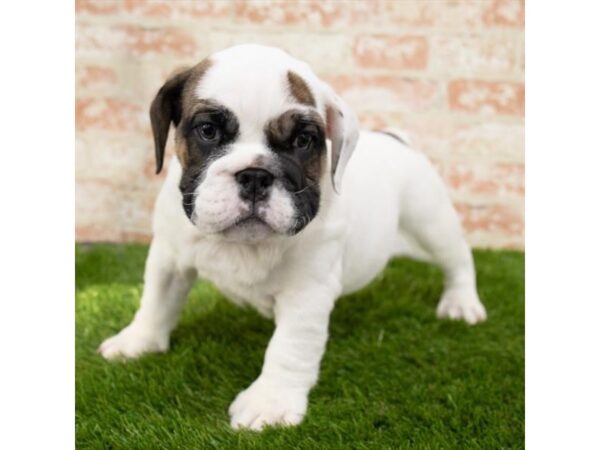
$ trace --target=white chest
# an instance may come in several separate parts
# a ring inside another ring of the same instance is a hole
[[[284,251],[280,246],[274,245],[248,246],[234,243],[207,241],[202,240],[196,244],[192,253],[193,264],[200,278],[211,281],[226,296],[236,304],[252,306],[265,316],[272,317],[272,310],[274,302],[274,294],[278,288],[277,283],[280,278],[273,275],[282,265]]]

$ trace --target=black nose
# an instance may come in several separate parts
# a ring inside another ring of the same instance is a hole
[[[254,202],[263,200],[267,197],[269,188],[273,184],[274,176],[266,170],[251,168],[250,169],[246,169],[235,174],[235,178],[240,186],[240,198]]]

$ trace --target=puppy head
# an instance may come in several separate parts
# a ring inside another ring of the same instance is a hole
[[[171,122],[176,127],[176,153],[183,170],[179,186],[182,194],[182,206],[189,219],[202,233],[219,235],[227,239],[243,241],[258,241],[274,235],[294,235],[308,225],[318,214],[323,190],[332,187],[339,190],[344,169],[356,144],[358,133],[357,121],[351,110],[338,98],[330,87],[316,77],[305,63],[298,61],[279,49],[255,45],[242,45],[214,54],[194,67],[173,75],[159,91],[151,105],[150,113],[155,145],[157,173],[162,169],[165,146]]]

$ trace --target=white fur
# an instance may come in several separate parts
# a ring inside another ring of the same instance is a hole
[[[287,69],[292,68],[308,81],[317,98],[317,109],[324,117],[329,104],[348,108],[314,76],[307,66],[278,50],[255,46],[238,46],[211,57],[215,67],[198,86],[197,95],[217,98],[236,113],[242,133],[234,151],[212,163],[197,191],[196,208],[204,213],[192,224],[183,212],[178,184],[182,170],[176,158],[171,161],[167,178],[157,200],[153,225],[154,237],[146,265],[144,290],[139,311],[130,325],[101,345],[100,351],[105,358],[134,357],[146,352],[168,350],[170,332],[175,326],[187,293],[196,277],[210,280],[236,304],[253,306],[264,315],[275,319],[276,329],[267,349],[262,373],[252,385],[238,395],[230,407],[231,425],[259,430],[270,424],[298,424],[306,413],[308,392],[317,381],[320,361],[326,345],[329,316],[337,297],[357,290],[371,281],[393,256],[409,256],[438,264],[445,273],[445,289],[437,311],[439,316],[475,323],[485,319],[486,312],[477,295],[472,255],[461,231],[460,223],[440,178],[423,155],[387,135],[363,130],[351,158],[352,148],[342,148],[341,164],[347,163],[343,178],[336,172],[337,195],[328,176],[321,180],[322,199],[319,214],[303,231],[292,237],[276,233],[261,235],[255,240],[242,240],[224,236],[217,231],[236,219],[241,207],[231,174],[252,164],[258,154],[269,157],[262,142],[261,130],[266,121],[287,110],[293,102],[281,88]],[[264,217],[276,231],[285,229],[293,215],[292,206],[283,188],[276,188]],[[359,134],[356,129],[345,129],[343,146]],[[354,128],[352,116],[337,125]],[[257,57],[261,60],[260,70],[251,70]]]
[[[250,212],[249,206],[239,196],[239,188],[235,178],[235,174],[249,167],[257,167],[266,164],[257,162],[259,158],[268,163],[274,155],[261,143],[251,144],[237,143],[234,150],[217,159],[208,167],[204,179],[196,189],[194,198],[195,212],[201,211],[201,214],[194,214],[193,219],[194,223],[203,234],[212,234],[220,232],[235,224],[237,220]],[[280,233],[284,233],[295,219],[292,202],[279,182],[276,182],[266,204],[258,207],[258,216],[262,219],[274,230]]]

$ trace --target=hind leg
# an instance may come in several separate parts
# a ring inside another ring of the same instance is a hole
[[[476,287],[476,278],[473,260],[470,248],[464,237],[458,216],[447,193],[442,181],[428,161],[423,159],[405,191],[402,203],[402,215],[400,219],[401,241],[409,243],[408,250],[405,254],[434,263],[443,269],[445,280],[444,292],[437,308],[437,314],[439,318],[461,319],[472,325],[486,319],[486,311],[479,298]]]

